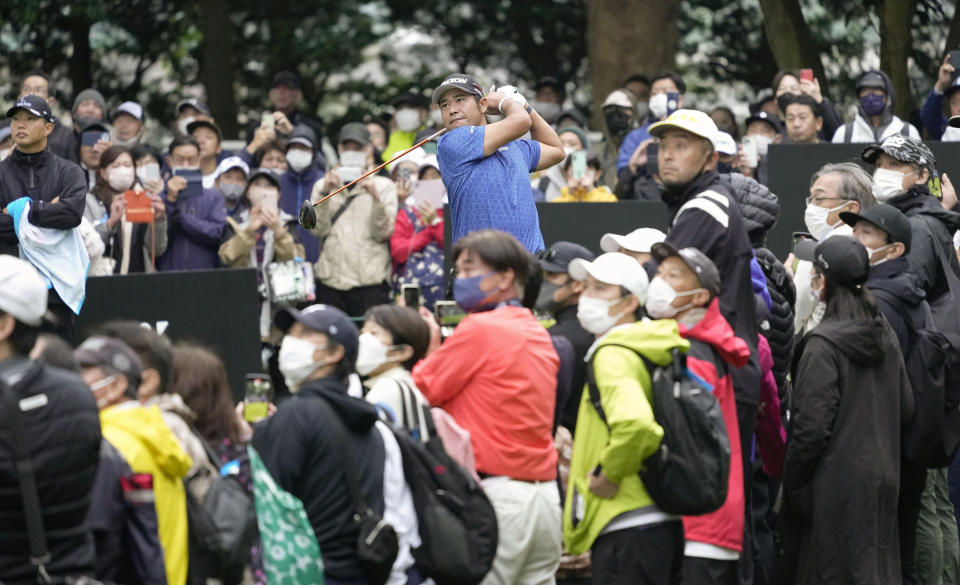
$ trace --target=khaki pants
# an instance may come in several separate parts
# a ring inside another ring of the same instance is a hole
[[[957,523],[949,496],[947,477],[947,468],[928,470],[927,475],[927,482],[922,496],[916,534],[916,558],[918,581],[921,585],[960,585],[960,545],[958,539]]]

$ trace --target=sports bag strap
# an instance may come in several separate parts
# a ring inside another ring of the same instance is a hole
[[[0,379],[0,391],[12,433],[15,463],[24,511],[30,549],[30,561],[37,567],[39,583],[50,583],[51,579],[45,568],[52,558],[47,548],[35,475],[21,413],[14,389]]]
[[[593,361],[600,350],[607,347],[618,347],[626,349],[634,353],[642,359],[652,381],[654,369],[658,366],[653,364],[641,353],[629,346],[611,343],[602,345],[594,351],[590,358],[587,369],[587,377],[588,393],[590,401],[600,418],[609,430],[609,425],[602,403],[600,392],[595,379],[595,374]]]
[[[355,194],[348,197],[341,206],[334,214],[331,219],[331,229],[338,219],[342,216],[353,201],[357,198],[358,194]]]

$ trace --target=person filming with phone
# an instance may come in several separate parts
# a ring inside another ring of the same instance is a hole
[[[960,141],[960,129],[948,127],[948,119],[960,115],[960,78],[958,74],[960,70],[960,49],[949,51],[945,56],[939,68],[936,81],[925,101],[921,110],[921,118],[924,127],[932,140],[953,141]]]

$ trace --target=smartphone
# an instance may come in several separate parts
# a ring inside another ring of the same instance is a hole
[[[126,203],[125,214],[126,221],[133,223],[151,223],[154,219],[154,215],[150,199],[147,195],[145,191],[139,191],[129,190],[124,193]]]
[[[667,92],[667,116],[672,114],[679,109],[679,99],[680,95],[679,92]]]
[[[160,169],[159,165],[155,164],[147,164],[140,167],[142,171],[143,176],[143,180],[148,181],[154,181],[160,179]]]
[[[102,140],[109,142],[110,140],[110,134],[96,131],[91,131],[89,132],[85,132],[81,134],[81,146],[90,147],[94,146]]]
[[[454,301],[441,300],[435,303],[435,315],[440,326],[454,326],[460,322],[466,315],[462,308]]]
[[[647,148],[646,153],[647,155],[646,172],[647,177],[652,178],[657,176],[659,172],[658,159],[658,143],[653,141]]]
[[[757,168],[759,163],[759,146],[753,137],[749,135],[743,137],[741,145],[744,158],[746,165],[750,168]]]
[[[800,81],[806,80],[812,82],[814,81],[814,77],[813,70],[809,68],[800,70]]]
[[[278,203],[279,193],[275,190],[271,189],[263,192],[260,204],[261,209],[270,209],[274,211],[278,211]]]
[[[578,179],[584,177],[586,173],[587,161],[587,150],[576,150],[571,155],[571,162],[572,176]]]
[[[960,73],[960,49],[949,51],[949,63],[955,68],[952,77],[955,79]]]
[[[271,130],[275,130],[275,121],[272,112],[265,112],[262,113],[260,126]]]
[[[401,292],[406,306],[415,310],[419,309],[420,303],[420,287],[416,284],[401,284]]]
[[[268,416],[269,406],[272,390],[269,375],[261,373],[251,373],[246,375],[246,382],[244,402],[244,418],[247,422],[254,423],[263,420]]]
[[[178,198],[183,199],[202,195],[203,190],[202,183],[202,175],[200,169],[178,169],[174,171],[174,175],[184,177],[187,183],[186,187],[178,193]]]

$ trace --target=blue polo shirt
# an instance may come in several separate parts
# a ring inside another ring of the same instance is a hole
[[[535,171],[540,159],[540,143],[530,140],[515,140],[503,146],[493,155],[485,157],[483,151],[485,126],[465,126],[451,130],[439,138],[437,154],[439,166],[448,195],[453,242],[458,241],[470,232],[485,229],[497,229],[511,234],[528,250],[534,253],[545,249],[532,192],[529,173]]]

